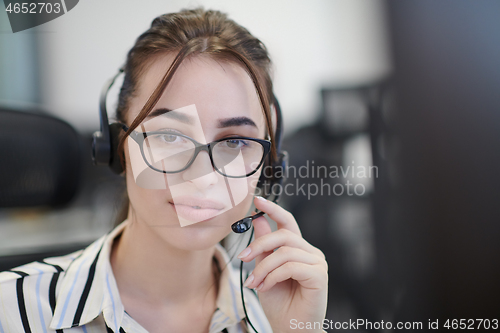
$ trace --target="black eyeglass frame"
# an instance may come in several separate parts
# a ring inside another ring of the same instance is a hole
[[[208,153],[213,169],[223,176],[230,178],[244,178],[253,175],[262,165],[271,148],[271,141],[267,140],[241,136],[229,137],[224,138],[205,144],[200,143],[193,139],[185,135],[176,132],[175,135],[180,136],[189,140],[195,144],[195,150],[192,158],[186,165],[185,167],[177,171],[167,171],[156,168],[149,163],[144,152],[144,141],[148,135],[159,134],[166,134],[166,131],[160,131],[142,132],[132,131],[129,136],[139,145],[143,159],[150,168],[158,172],[169,174],[179,173],[189,168],[193,163],[200,152],[205,151]],[[237,139],[254,141],[260,144],[263,148],[263,152],[262,157],[257,167],[251,172],[242,176],[230,176],[223,173],[216,167],[213,159],[212,152],[213,146],[220,142],[228,140],[239,140]],[[125,132],[129,130],[128,126],[122,124],[122,128]]]

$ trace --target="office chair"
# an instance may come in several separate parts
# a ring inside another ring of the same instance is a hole
[[[68,123],[49,115],[37,112],[28,112],[0,107],[0,209],[7,211],[11,209],[34,208],[50,209],[63,207],[72,201],[79,188],[82,172],[82,148],[80,135]],[[77,249],[70,247],[41,252],[27,251],[22,254],[5,255],[0,257],[0,271],[49,256],[69,253]]]

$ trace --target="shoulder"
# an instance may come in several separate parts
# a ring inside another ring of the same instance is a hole
[[[9,332],[25,331],[26,327],[25,325],[46,327],[45,320],[51,317],[55,306],[56,292],[61,280],[64,279],[64,273],[75,259],[79,257],[84,249],[63,256],[52,257],[13,268],[7,271],[0,272],[0,332]]]
[[[37,279],[52,275],[54,274],[66,272],[73,264],[76,261],[82,257],[88,258],[87,257],[95,255],[97,251],[101,248],[106,236],[104,235],[85,248],[76,251],[66,255],[53,257],[49,257],[10,269],[6,271],[0,272],[0,286],[15,282],[20,279]]]
[[[16,281],[20,279],[37,278],[43,277],[43,276],[48,274],[52,275],[52,274],[65,271],[74,259],[78,257],[83,251],[83,249],[63,256],[46,258],[42,260],[33,262],[20,266],[11,269],[6,271],[0,272],[0,286],[2,286]]]
[[[85,248],[63,256],[51,257],[14,268],[0,273],[0,333],[7,332],[20,332],[58,330],[64,326],[65,331],[74,327],[74,320],[88,309],[80,304],[83,298],[89,296],[89,291],[94,290],[94,295],[102,293],[102,289],[91,284],[97,269],[100,273],[104,272],[109,259],[106,255],[100,255],[102,250],[109,247],[109,241],[126,225],[123,223],[112,231],[98,239]],[[90,316],[87,312],[88,323],[97,317],[98,314]],[[98,297],[89,297],[93,301],[99,303]],[[87,307],[94,311],[97,307]],[[69,316],[70,311],[74,311],[73,316]],[[101,265],[96,264],[99,260]]]

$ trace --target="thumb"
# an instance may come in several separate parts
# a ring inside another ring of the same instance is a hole
[[[254,222],[253,223],[255,239],[257,239],[272,232],[269,222],[267,221],[265,217],[262,216],[252,221]],[[262,260],[273,252],[274,251],[268,251],[270,252],[265,252],[257,256],[255,259],[256,260],[255,265],[258,265]]]

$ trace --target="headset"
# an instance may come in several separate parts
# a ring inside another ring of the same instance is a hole
[[[109,124],[109,120],[106,106],[107,96],[115,81],[124,71],[125,66],[122,66],[117,73],[104,84],[100,94],[99,107],[100,131],[96,131],[93,135],[92,142],[92,160],[94,165],[99,166],[109,166],[114,173],[120,174],[124,171],[118,153],[118,146],[120,134],[122,130],[122,123],[116,123]],[[273,104],[276,110],[276,121],[275,144],[277,155],[275,162],[270,162],[271,158],[268,154],[264,163],[264,167],[256,186],[263,191],[263,196],[277,204],[282,193],[282,186],[288,165],[288,153],[285,151],[281,151],[281,144],[283,132],[282,113],[276,96],[273,93]],[[238,234],[244,233],[251,229],[253,220],[264,215],[265,213],[256,211],[256,214],[244,218],[232,224],[232,231]],[[257,332],[248,317],[245,305],[243,293],[243,261],[241,261],[240,268],[240,287],[245,319],[255,332]],[[267,166],[271,166],[271,176],[265,171]],[[253,234],[253,227],[247,246],[248,247],[251,242]],[[273,189],[278,186],[279,191],[276,193]]]

